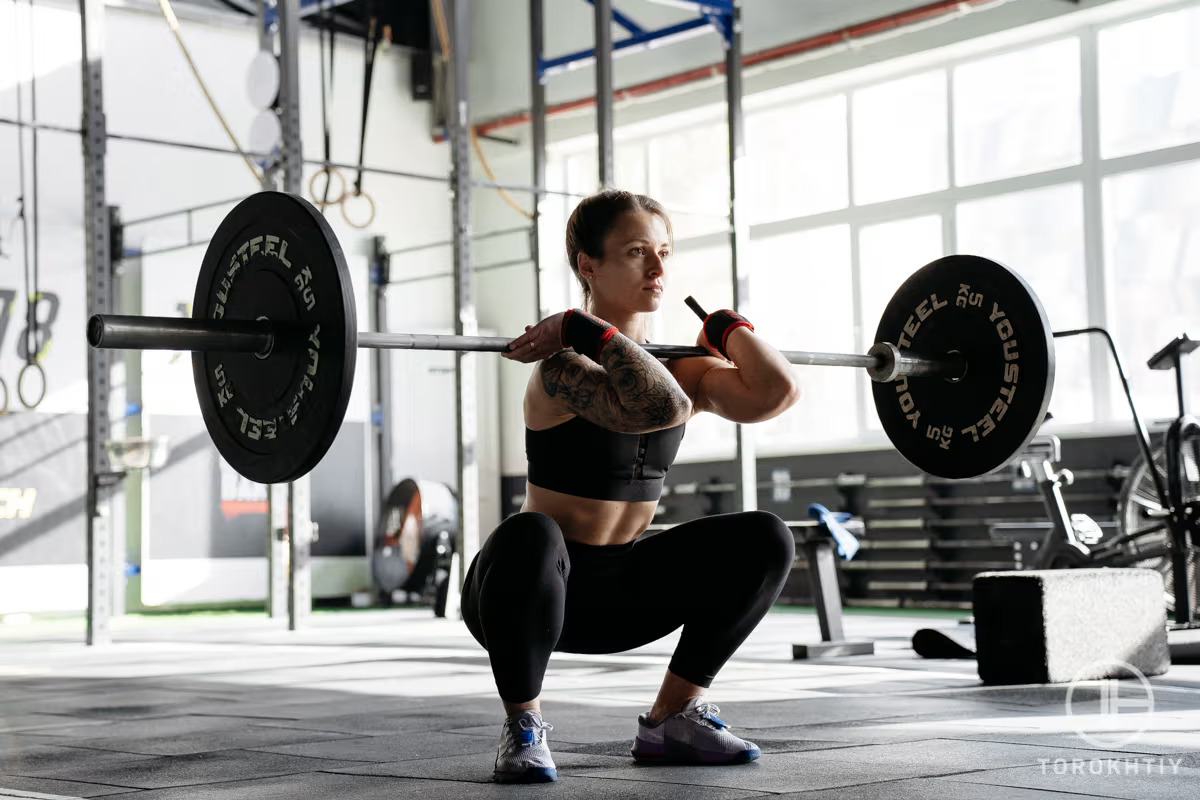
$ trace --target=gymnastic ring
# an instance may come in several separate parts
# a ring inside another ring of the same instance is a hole
[[[0,397],[2,397],[2,402],[0,402],[0,416],[8,415],[9,409],[9,393],[7,385],[4,380],[0,377]]]
[[[346,181],[340,170],[334,167],[324,166],[310,177],[309,186],[310,195],[315,205],[322,209],[328,206],[341,204],[346,196]],[[324,201],[318,197],[316,190],[316,181],[321,174],[327,175],[327,185],[335,175],[340,182],[340,190],[336,198]]]
[[[376,206],[372,196],[365,192],[359,192],[355,194],[347,194],[343,199],[341,206],[341,211],[343,218],[347,224],[354,228],[361,230],[366,228],[374,221],[376,214]],[[347,213],[347,207],[349,200],[355,197],[361,197],[366,199],[369,205],[370,212],[368,217],[363,223],[358,223],[351,221]]]
[[[44,400],[46,393],[46,377],[45,372],[40,363],[35,361],[32,361],[25,364],[20,371],[17,382],[17,394],[21,403],[26,409],[33,410]],[[31,403],[26,399],[24,385],[25,378],[28,372],[31,368],[35,369],[41,377],[41,389],[35,401]]]

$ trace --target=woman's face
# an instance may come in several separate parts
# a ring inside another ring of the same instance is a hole
[[[580,256],[581,275],[588,278],[596,308],[640,312],[653,312],[659,308],[665,284],[665,263],[672,252],[666,223],[659,215],[646,211],[633,211],[621,215],[605,238],[603,259],[593,259],[584,254]]]

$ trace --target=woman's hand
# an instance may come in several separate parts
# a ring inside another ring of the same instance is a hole
[[[565,348],[562,342],[562,329],[565,312],[559,312],[548,317],[533,326],[526,326],[525,332],[510,342],[508,350],[502,353],[503,358],[528,363],[544,360]]]
[[[705,349],[710,355],[715,357],[726,363],[733,363],[711,345],[702,326],[696,341],[696,345]]]

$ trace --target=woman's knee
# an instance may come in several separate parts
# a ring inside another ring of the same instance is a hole
[[[507,518],[489,535],[471,569],[471,578],[463,595],[463,616],[472,634],[492,655],[495,670],[499,654],[502,664],[512,664],[514,651],[544,650],[549,653],[561,630],[570,564],[561,530],[554,520],[544,514],[523,512]]]
[[[463,594],[464,618],[468,608],[480,618],[497,609],[497,604],[508,607],[514,592],[530,598],[563,591],[570,569],[569,558],[561,531],[553,519],[543,514],[523,512],[509,517],[493,530],[471,565]],[[540,586],[540,591],[529,590]]]
[[[770,512],[760,510],[744,512],[741,528],[740,544],[747,550],[756,554],[765,568],[789,571],[795,559],[795,539],[792,531],[780,517]]]

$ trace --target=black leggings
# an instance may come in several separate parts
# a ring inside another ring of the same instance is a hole
[[[505,702],[520,703],[538,697],[551,652],[610,653],[626,651],[654,641],[684,626],[668,669],[689,682],[706,687],[771,607],[782,589],[794,560],[794,539],[788,527],[773,513],[754,511],[701,518],[624,545],[596,546],[566,541],[554,520],[541,513],[521,512],[503,521],[486,541],[467,572],[462,599],[463,617],[471,633],[488,651],[499,694]]]

